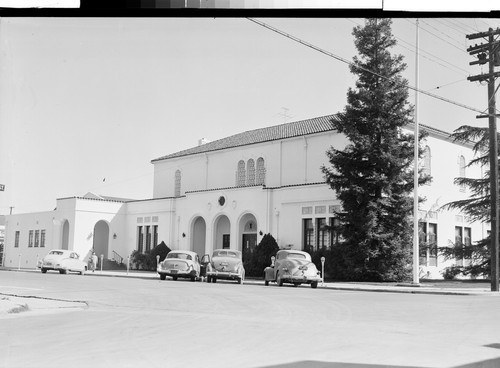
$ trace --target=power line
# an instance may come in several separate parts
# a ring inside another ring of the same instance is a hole
[[[345,63],[358,69],[363,70],[379,77],[390,81],[390,78],[386,77],[366,68],[362,67],[339,56],[318,47],[280,30],[271,26],[267,24],[256,20],[252,18],[247,18],[248,20],[253,22],[261,26],[290,39],[312,49],[320,52],[335,59]],[[471,107],[448,99],[431,93],[412,86],[408,84],[408,88],[417,92],[428,96],[466,109],[472,111],[482,113],[482,111],[476,108]]]
[[[420,28],[433,36],[447,43],[453,47],[456,48],[462,52],[466,52],[463,48],[453,44],[446,40],[440,37],[432,32],[428,30],[423,27],[420,27]],[[405,20],[414,26],[416,24],[412,22],[408,19]]]

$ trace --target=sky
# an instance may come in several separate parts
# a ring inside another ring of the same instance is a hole
[[[333,56],[349,61],[357,54],[352,33],[353,28],[364,23],[364,18],[263,18],[258,20],[325,51],[330,55],[315,50],[244,18],[51,18],[2,17],[0,21],[0,183],[5,185],[5,191],[0,191],[0,215],[47,211],[55,209],[57,198],[81,196],[90,191],[102,195],[138,199],[153,198],[153,159],[195,146],[201,138],[216,140],[244,131],[341,112],[345,108],[348,88],[353,87],[356,79],[346,63]],[[469,65],[474,59],[465,49],[482,40],[468,41],[464,36],[500,26],[500,19],[474,18],[430,18],[419,19],[417,28],[415,18],[393,18],[392,31],[398,43],[390,52],[403,55],[407,68],[404,74],[410,85],[444,99],[418,94],[418,122],[450,133],[461,125],[487,126],[488,119],[475,119],[479,112],[488,109],[487,85],[468,81],[466,77],[488,72],[487,66]],[[418,33],[418,84],[416,78],[416,49]],[[410,103],[415,103],[415,90],[410,90]]]

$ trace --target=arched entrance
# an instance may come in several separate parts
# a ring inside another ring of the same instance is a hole
[[[94,228],[93,248],[97,256],[100,258],[101,255],[103,255],[106,260],[108,258],[109,236],[109,226],[107,222],[103,220],[97,222]]]
[[[62,223],[62,227],[61,232],[62,230],[61,244],[61,248],[67,250],[69,249],[69,222],[68,220],[64,220]]]
[[[246,214],[241,217],[239,224],[239,231],[241,242],[240,246],[241,246],[240,250],[242,251],[243,259],[248,259],[254,251],[257,244],[257,222],[255,216],[251,214]]]
[[[218,248],[229,249],[230,247],[230,230],[231,226],[228,217],[223,214],[216,219],[214,229],[215,227],[215,234],[214,249],[220,249]]]
[[[201,258],[205,254],[206,250],[206,225],[205,220],[201,217],[197,217],[193,222],[191,239],[192,239],[191,247],[192,251],[196,252]]]

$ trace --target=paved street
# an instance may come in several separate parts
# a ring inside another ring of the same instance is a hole
[[[161,281],[157,279],[83,276],[0,271],[0,296],[37,296],[45,299],[26,299],[28,304],[44,301],[58,304],[49,311],[34,310],[0,317],[0,367],[144,367],[358,367],[369,368],[392,367],[500,367],[500,321],[497,317],[500,306],[500,297],[488,295],[440,295],[333,290],[224,283],[211,284],[186,281]]]

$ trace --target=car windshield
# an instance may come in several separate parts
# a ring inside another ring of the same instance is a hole
[[[304,259],[306,259],[306,256],[304,254],[296,253],[288,253],[287,258]]]
[[[48,253],[51,255],[62,255],[65,253],[61,251],[52,251]]]
[[[236,252],[224,250],[220,250],[222,251],[217,251],[213,253],[213,257],[227,257],[238,258],[238,254]]]
[[[172,259],[181,259],[192,260],[192,256],[188,254],[182,253],[169,253],[167,256],[167,258]]]

